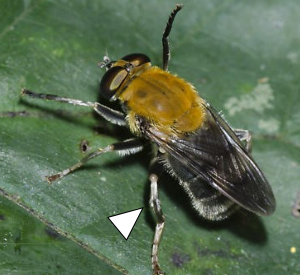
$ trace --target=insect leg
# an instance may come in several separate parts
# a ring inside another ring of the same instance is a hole
[[[26,89],[22,89],[21,95],[24,95],[39,99],[50,100],[66,103],[74,105],[83,106],[92,108],[101,116],[105,119],[112,123],[122,126],[126,126],[127,125],[124,114],[121,112],[112,109],[101,104],[97,102],[82,101],[80,100],[70,98],[62,97],[55,95],[49,94],[35,93]]]
[[[153,274],[156,275],[164,274],[160,268],[158,261],[158,250],[163,231],[164,227],[164,223],[165,219],[161,208],[160,201],[158,195],[158,180],[159,176],[162,172],[162,167],[158,162],[158,158],[155,158],[151,164],[150,169],[149,179],[151,184],[150,187],[150,205],[154,213],[156,220],[156,225],[153,243],[152,248],[152,264]]]
[[[245,141],[246,143],[246,144],[245,148],[247,152],[251,153],[252,147],[252,136],[250,131],[241,129],[234,129],[234,132],[241,141]]]
[[[177,13],[183,8],[183,5],[181,4],[177,4],[175,7],[175,8],[171,13],[168,20],[166,27],[164,31],[162,39],[163,49],[163,70],[168,70],[168,62],[170,58],[170,52],[168,38],[172,28],[173,22],[175,18]]]
[[[87,162],[92,159],[102,154],[110,152],[116,152],[123,156],[136,153],[142,150],[144,145],[141,139],[137,139],[133,138],[134,139],[130,139],[115,143],[99,149],[89,154],[83,158],[77,163],[70,167],[56,174],[52,175],[46,177],[48,182],[51,183],[51,182],[63,177],[76,170],[82,166]]]

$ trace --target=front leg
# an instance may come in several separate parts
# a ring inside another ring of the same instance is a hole
[[[21,93],[22,96],[28,96],[34,98],[46,100],[58,101],[59,102],[66,103],[79,106],[83,106],[93,108],[96,112],[98,114],[108,121],[114,124],[116,124],[122,126],[127,126],[125,115],[121,112],[110,108],[104,105],[97,102],[94,102],[84,101],[76,99],[63,97],[52,94],[48,94],[36,93],[31,91],[24,88]]]

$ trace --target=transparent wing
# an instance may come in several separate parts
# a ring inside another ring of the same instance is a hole
[[[148,136],[153,140],[178,162],[176,165],[180,165],[191,174],[200,178],[216,189],[221,193],[239,205],[251,211],[261,215],[267,215],[272,213],[275,209],[275,199],[271,188],[265,177],[257,165],[245,150],[243,145],[233,131],[212,107],[206,105],[207,114],[207,118],[204,126],[195,133],[188,135],[183,138],[164,136],[157,132],[149,130]]]

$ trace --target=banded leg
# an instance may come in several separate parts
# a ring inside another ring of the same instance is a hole
[[[77,163],[70,167],[56,174],[52,175],[46,177],[47,181],[50,183],[65,176],[74,171],[78,169],[90,160],[102,154],[110,152],[116,152],[120,154],[121,155],[127,155],[136,153],[142,150],[143,148],[143,144],[142,140],[138,139],[129,139],[127,140],[126,140],[109,145],[103,148],[99,148],[99,149],[89,154],[82,159]]]
[[[245,141],[246,143],[245,148],[248,153],[251,153],[252,147],[252,136],[250,131],[241,129],[234,129],[234,131],[237,136],[241,141]]]
[[[164,223],[165,219],[162,211],[158,194],[158,180],[159,176],[162,172],[162,168],[158,161],[157,157],[151,164],[149,177],[150,183],[150,205],[154,213],[156,220],[156,224],[155,231],[152,248],[152,255],[151,253],[152,261],[152,267],[154,275],[159,275],[164,274],[160,267],[158,260],[158,251],[164,227]]]

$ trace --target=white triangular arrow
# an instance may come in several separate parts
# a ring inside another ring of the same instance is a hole
[[[119,214],[113,216],[109,216],[108,218],[114,225],[123,236],[126,240],[127,240],[143,208],[139,208],[139,209],[134,210]]]

